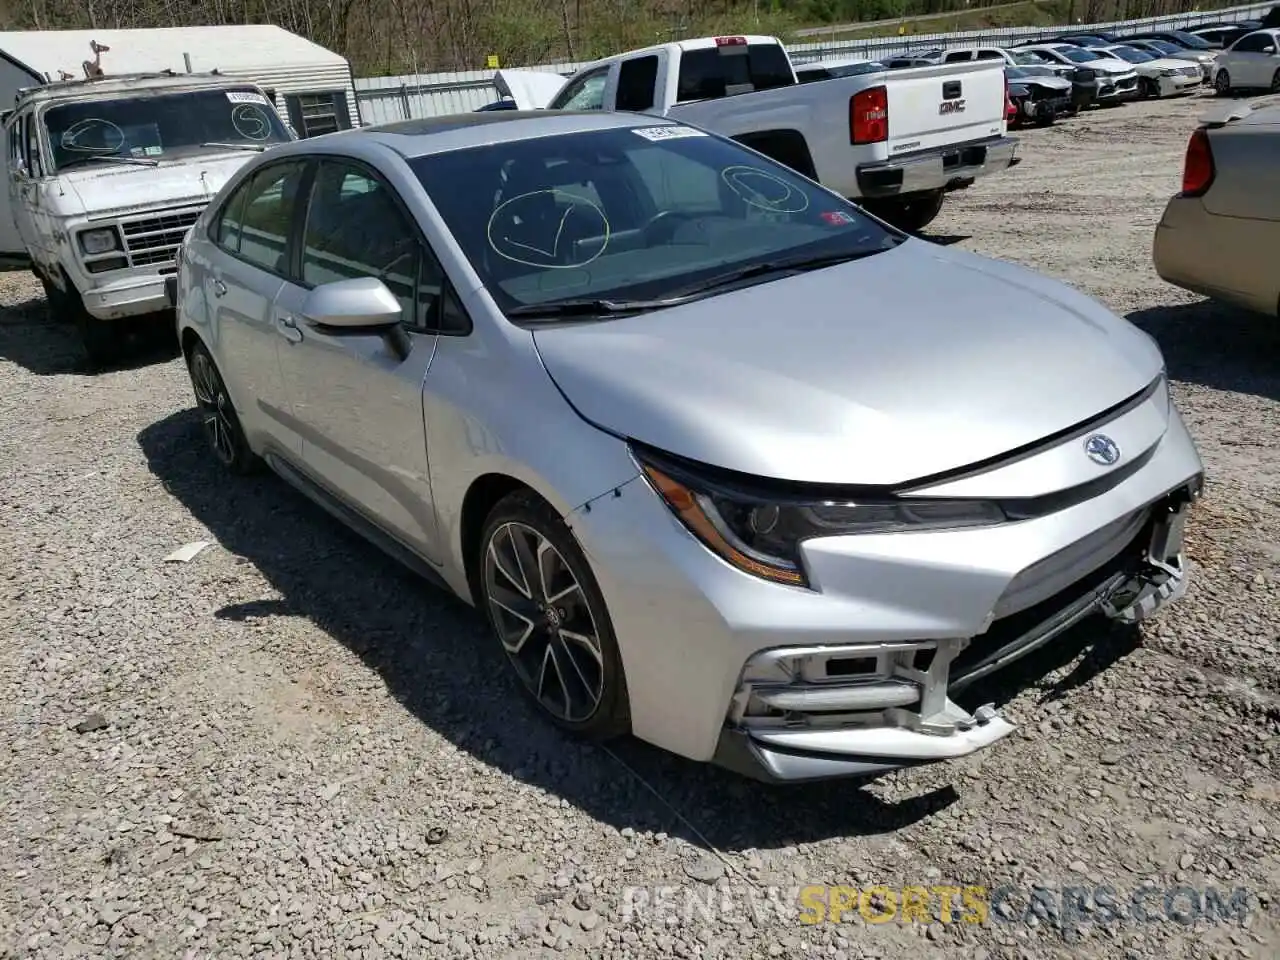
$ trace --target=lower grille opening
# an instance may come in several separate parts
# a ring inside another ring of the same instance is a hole
[[[874,674],[877,668],[877,659],[873,657],[864,657],[860,658],[832,658],[826,662],[826,674],[830,677],[845,677]]]
[[[1140,562],[1152,532],[1152,522],[1148,522],[1114,558],[1052,596],[1028,608],[994,621],[986,633],[973,638],[968,646],[951,664],[951,677],[958,678],[996,651],[1018,639],[1084,595],[1098,588],[1115,575],[1131,569]]]

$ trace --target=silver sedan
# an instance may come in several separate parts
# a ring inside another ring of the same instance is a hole
[[[483,612],[520,685],[551,721],[592,738],[630,733],[679,754],[776,781],[857,775],[971,754],[1014,729],[989,705],[965,711],[950,695],[1094,613],[1135,622],[1185,590],[1181,527],[1201,488],[1202,464],[1172,401],[1155,342],[1086,296],[1027,270],[905,236],[757,152],[690,126],[632,114],[495,111],[361,129],[284,145],[255,158],[219,193],[187,236],[176,281],[177,325],[212,454],[236,473],[263,462],[352,527]]]

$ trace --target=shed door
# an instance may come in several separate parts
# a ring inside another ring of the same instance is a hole
[[[14,167],[21,162],[24,152],[21,119],[10,116],[10,123],[4,128],[5,146],[5,181],[0,192],[0,268],[28,263],[29,257],[15,218],[12,198]]]

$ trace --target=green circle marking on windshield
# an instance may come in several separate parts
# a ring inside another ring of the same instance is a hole
[[[532,191],[506,200],[493,210],[487,225],[487,240],[491,249],[505,259],[526,266],[547,269],[577,269],[591,263],[603,254],[609,243],[611,230],[608,218],[597,204],[581,196],[563,190],[551,188]],[[584,237],[599,243],[589,255],[580,255],[579,241]],[[578,240],[570,239],[569,227],[576,220],[590,227],[578,234]]]
[[[269,139],[272,133],[270,122],[263,112],[265,108],[252,103],[239,103],[231,110],[231,121],[236,132],[248,140],[263,141]]]
[[[118,153],[126,142],[125,134],[117,125],[107,120],[93,117],[88,117],[74,123],[61,134],[60,145],[67,152],[90,153]]]
[[[724,168],[720,173],[725,184],[747,204],[771,213],[796,214],[808,209],[810,202],[805,191],[789,184],[778,175],[762,169],[744,165],[735,165]]]

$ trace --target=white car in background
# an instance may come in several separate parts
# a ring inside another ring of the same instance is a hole
[[[1157,39],[1137,39],[1123,38],[1124,44],[1160,57],[1193,62],[1199,66],[1206,80],[1211,80],[1219,51],[1215,50],[1195,49],[1180,46],[1167,40]]]
[[[1137,97],[1139,77],[1136,68],[1117,57],[1099,54],[1093,50],[1065,43],[1044,43],[1018,49],[1046,62],[1087,68],[1094,72],[1093,89],[1095,102],[1101,105],[1112,106]]]
[[[1263,29],[1243,36],[1219,55],[1215,67],[1212,84],[1219,95],[1228,95],[1238,89],[1267,89],[1280,94],[1280,29]]]
[[[1204,81],[1203,73],[1197,64],[1186,61],[1162,57],[1124,44],[1115,44],[1104,47],[1093,47],[1090,51],[1133,65],[1139,76],[1139,95],[1148,98],[1167,97],[1193,93]]]

